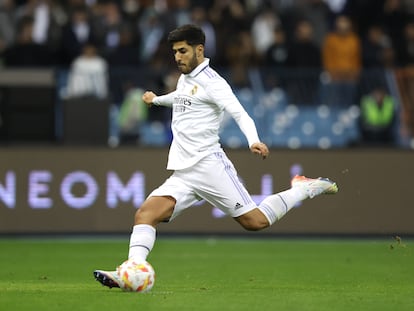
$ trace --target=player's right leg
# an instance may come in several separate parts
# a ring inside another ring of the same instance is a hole
[[[155,228],[157,224],[170,218],[173,212],[176,201],[172,196],[150,196],[135,213],[135,224],[130,238],[129,253],[128,258],[136,258],[139,260],[145,260],[149,253],[152,249],[156,238],[156,232]],[[110,288],[115,287],[120,287],[119,277],[116,270],[110,271],[100,270],[96,270],[93,272],[95,279],[103,285]]]

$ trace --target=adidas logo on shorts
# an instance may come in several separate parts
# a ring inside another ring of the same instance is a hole
[[[242,205],[241,204],[237,202],[235,206],[235,208],[236,210],[241,208],[244,206]]]

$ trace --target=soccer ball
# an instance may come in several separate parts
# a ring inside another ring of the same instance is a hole
[[[120,282],[120,288],[125,291],[142,292],[147,292],[151,290],[154,284],[155,280],[155,272],[153,268],[149,262],[145,261],[137,261],[133,259],[129,259],[124,262],[117,268],[117,272],[119,276]]]

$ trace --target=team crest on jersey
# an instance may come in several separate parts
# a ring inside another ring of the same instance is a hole
[[[192,94],[190,95],[195,95],[196,94],[198,90],[198,86],[196,84],[192,89],[190,93]]]

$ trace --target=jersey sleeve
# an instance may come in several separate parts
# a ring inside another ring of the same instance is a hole
[[[153,100],[153,104],[159,106],[161,106],[172,107],[176,91],[169,93],[164,95],[156,96]]]
[[[254,143],[260,142],[260,141],[255,124],[252,118],[248,114],[243,107],[233,92],[231,88],[225,80],[221,78],[212,83],[208,87],[208,91],[209,95],[212,99],[218,106],[226,111],[232,116],[247,139],[250,148]]]

